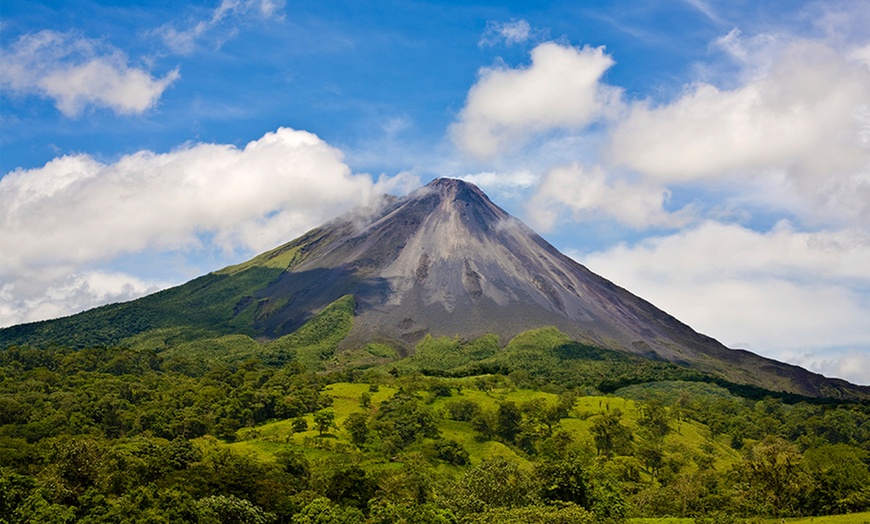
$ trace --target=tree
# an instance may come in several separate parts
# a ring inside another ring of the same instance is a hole
[[[296,417],[293,421],[291,425],[292,431],[296,433],[307,431],[308,427],[308,423],[305,419],[301,417]]]
[[[451,464],[461,466],[466,465],[469,460],[469,453],[456,441],[449,439],[437,439],[432,445],[432,449],[437,458]]]
[[[76,496],[97,485],[103,478],[106,472],[106,460],[109,453],[104,444],[93,439],[85,437],[76,437],[71,439],[63,439],[56,442],[50,458],[53,468],[53,481],[57,486],[56,490],[61,497],[61,502],[73,502]]]
[[[458,421],[467,422],[472,420],[476,414],[480,413],[480,406],[474,401],[466,399],[460,399],[447,403],[446,407],[451,419]]]
[[[330,410],[321,410],[314,413],[313,417],[314,423],[318,430],[320,437],[325,432],[332,428],[337,428],[335,421],[335,413]]]
[[[667,408],[659,401],[652,400],[643,404],[640,409],[641,415],[637,422],[645,432],[647,439],[659,440],[663,439],[670,431],[671,416]]]
[[[621,475],[615,473],[613,466],[616,460],[605,463],[593,464],[589,472],[590,489],[588,494],[590,506],[597,522],[607,523],[620,522],[625,519],[627,511],[627,505],[618,480]]]
[[[483,460],[479,465],[470,470],[460,482],[457,490],[451,498],[450,503],[459,513],[473,514],[495,507],[505,507],[510,508],[530,505],[537,501],[534,479],[514,462],[501,458]]]
[[[368,439],[369,428],[368,427],[368,416],[364,413],[356,412],[350,414],[345,421],[344,424],[345,429],[350,433],[352,443],[359,447],[363,446]]]
[[[548,437],[552,435],[554,428],[561,420],[567,416],[574,399],[573,395],[567,395],[563,393],[558,404],[552,405],[548,404],[546,400],[542,398],[535,399],[527,402],[521,405],[521,410],[524,415],[542,428],[542,433]]]
[[[645,467],[647,471],[654,479],[658,480],[661,470],[665,463],[665,451],[661,440],[650,440],[642,442],[639,446],[636,454]]]
[[[365,521],[365,516],[359,509],[352,507],[343,507],[335,504],[327,498],[323,497],[319,497],[310,502],[298,513],[293,516],[292,521],[293,524],[363,524]]]
[[[489,509],[483,512],[466,516],[461,522],[471,524],[488,524],[492,523],[507,524],[591,524],[596,521],[591,513],[583,508],[570,503],[561,503],[557,505],[533,505],[515,508],[498,507]]]
[[[491,440],[496,434],[497,422],[496,413],[488,410],[478,410],[469,422],[476,433],[478,433],[476,439],[481,441]]]
[[[865,450],[844,444],[833,444],[807,450],[804,454],[802,466],[812,479],[813,487],[808,496],[807,508],[811,514],[823,514],[857,512],[870,508],[870,474],[867,464],[870,454]]]
[[[800,466],[802,457],[796,446],[778,437],[768,436],[747,450],[742,467],[742,476],[746,483],[744,497],[748,501],[755,504],[754,511],[764,513],[784,516],[797,514],[800,504],[800,498],[809,488],[808,477]]]
[[[630,429],[621,423],[621,412],[618,408],[613,410],[603,413],[597,417],[591,428],[595,445],[599,455],[603,455],[606,459],[610,459],[614,453],[627,453],[630,448],[633,435]]]
[[[377,432],[381,439],[385,449],[389,454],[402,449],[409,445],[420,440],[425,437],[435,437],[439,434],[434,416],[428,408],[420,403],[416,397],[409,393],[401,391],[382,403],[371,424],[371,428]]]
[[[588,508],[589,504],[588,495],[588,475],[579,456],[569,456],[563,460],[547,461],[538,464],[535,471],[541,485],[541,495],[545,500],[569,502]]]
[[[307,486],[311,476],[311,467],[309,462],[303,453],[287,450],[280,450],[275,454],[276,462],[284,472],[292,478],[293,487],[297,490],[302,490]]]
[[[355,465],[335,471],[330,478],[326,494],[334,503],[358,508],[362,510],[366,508],[369,501],[373,496],[377,488],[376,482],[360,467]]]
[[[231,496],[216,495],[198,500],[196,504],[202,517],[201,522],[219,524],[272,524],[276,519],[275,515],[265,511],[247,500]]]
[[[514,402],[501,402],[498,407],[497,418],[497,433],[499,437],[510,443],[514,442],[521,429],[522,419],[522,414]]]

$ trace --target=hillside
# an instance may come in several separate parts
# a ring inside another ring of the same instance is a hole
[[[207,349],[193,345],[169,353],[143,348],[37,349],[13,348],[0,352],[0,513],[9,522],[173,522],[415,523],[594,522],[617,524],[628,518],[685,517],[699,522],[831,514],[870,509],[870,412],[867,405],[788,403],[769,397],[750,399],[708,382],[655,378],[663,369],[645,359],[631,366],[639,383],[604,394],[591,385],[565,386],[556,369],[543,359],[534,370],[477,371],[473,364],[512,354],[519,359],[531,358],[532,345],[551,341],[573,363],[574,380],[614,373],[632,356],[558,342],[567,337],[552,329],[522,334],[501,350],[491,336],[465,345],[450,339],[427,338],[410,358],[400,360],[374,345],[343,371],[312,373],[295,356],[306,355],[316,367],[337,369],[348,353],[326,354],[332,336],[316,319],[282,348],[285,362],[266,363],[258,347],[224,343],[233,351],[201,359]],[[318,320],[344,314],[341,302]],[[457,376],[435,376],[454,369]]]
[[[374,343],[388,354],[409,355],[425,337],[456,337],[465,342],[493,335],[501,346],[525,331],[553,327],[579,345],[679,366],[726,382],[802,396],[849,399],[870,399],[870,389],[826,377],[745,351],[729,349],[573,261],[488,199],[476,186],[457,180],[439,179],[402,199],[386,198],[375,208],[354,211],[252,260],[200,277],[186,284],[126,303],[110,305],[65,318],[0,329],[0,347],[19,345],[45,347],[55,344],[78,348],[124,344],[147,345],[172,352],[187,351],[191,344],[223,351],[227,344],[260,345],[264,353],[344,296],[353,299],[352,321],[330,348],[355,353]],[[305,357],[308,365],[320,358],[315,356]],[[480,365],[502,365],[494,360]]]

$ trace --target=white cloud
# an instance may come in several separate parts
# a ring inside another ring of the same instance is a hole
[[[608,157],[613,164],[627,167],[658,183],[673,184],[726,179],[746,182],[768,177],[781,178],[780,191],[798,196],[804,203],[805,219],[861,224],[870,220],[870,68],[844,57],[822,43],[799,41],[787,45],[770,64],[735,89],[723,90],[709,84],[692,85],[677,101],[656,108],[646,103],[634,103],[628,117],[613,128]],[[758,53],[746,53],[743,44],[731,43],[734,53],[749,61]],[[739,38],[732,32],[729,39]]]
[[[791,356],[789,361],[827,376],[842,378],[856,384],[870,385],[870,376],[866,370],[870,370],[870,354],[852,350],[826,352],[821,354],[815,353],[798,353]]]
[[[503,42],[509,45],[514,44],[522,43],[530,39],[534,34],[530,25],[525,19],[507,21],[505,22],[488,21],[486,29],[479,42],[479,46],[492,46]]]
[[[171,23],[162,26],[154,31],[173,52],[181,54],[189,54],[196,50],[197,43],[217,28],[228,19],[240,19],[254,14],[264,18],[282,18],[284,0],[222,0],[206,19],[197,21],[185,29],[178,29]]]
[[[532,64],[525,68],[512,69],[499,67],[482,69],[476,84],[470,89],[466,103],[459,115],[459,120],[451,126],[450,132],[453,140],[463,151],[477,157],[487,158],[525,140],[531,134],[557,129],[582,127],[616,110],[620,103],[621,91],[600,82],[602,75],[615,63],[603,48],[575,48],[550,42],[539,45],[531,53]]]
[[[55,267],[23,272],[11,279],[4,275],[5,282],[0,287],[0,326],[5,326],[63,316],[108,303],[131,300],[167,286],[165,282],[147,282],[136,277],[119,272],[94,270],[78,272],[72,267]]]
[[[120,50],[99,41],[73,35],[46,30],[38,33],[23,35],[4,52],[0,61],[0,81],[4,87],[20,93],[37,95],[54,100],[57,108],[68,117],[78,116],[87,105],[108,108],[119,114],[140,114],[154,106],[167,88],[180,76],[177,68],[161,78],[155,78],[147,70],[130,66],[127,57]]]
[[[112,164],[103,164],[86,155],[59,157],[40,168],[14,171],[0,179],[0,289],[7,289],[5,303],[6,316],[32,317],[26,310],[49,311],[52,300],[67,312],[83,294],[95,297],[126,296],[124,282],[108,280],[103,272],[69,284],[67,276],[125,253],[182,251],[211,246],[230,252],[262,251],[287,241],[356,205],[363,205],[382,192],[401,190],[417,177],[407,174],[373,180],[367,175],[354,175],[343,162],[341,153],[308,132],[282,128],[240,148],[221,144],[194,144],[163,154],[144,151],[124,157]],[[137,292],[151,284],[138,283],[127,289]],[[10,307],[8,296],[13,288],[17,302]],[[98,275],[106,286],[96,284]],[[33,280],[41,271],[45,276]]]
[[[743,347],[772,358],[803,363],[818,371],[832,372],[834,357],[826,365],[819,356],[831,348],[847,348],[865,352],[870,350],[870,333],[867,329],[870,307],[866,291],[870,288],[870,235],[860,230],[807,233],[796,231],[785,221],[769,231],[760,233],[735,225],[707,222],[672,235],[647,239],[633,246],[622,245],[599,252],[574,256],[592,270],[645,298],[701,332],[714,337],[731,347]],[[864,368],[861,380],[870,384],[870,368]]]
[[[745,36],[738,28],[710,43],[709,62],[689,68],[707,81],[690,83],[672,101],[627,100],[618,86],[607,85],[603,77],[614,61],[600,48],[574,48],[550,42],[534,49],[530,66],[517,68],[502,66],[482,70],[449,134],[460,151],[477,157],[478,174],[465,177],[501,192],[505,187],[529,195],[525,216],[533,227],[548,229],[560,222],[615,223],[635,229],[680,228],[679,232],[578,257],[587,265],[697,328],[731,345],[856,381],[870,383],[870,331],[866,328],[870,312],[870,55],[866,20],[870,11],[863,2],[821,2],[801,8],[802,35],[787,31],[792,19],[777,27],[765,21],[751,24],[765,29]],[[763,232],[714,220],[740,220],[744,224],[759,224],[786,217],[792,221]],[[720,25],[725,23],[706,1],[685,0]],[[513,185],[508,173],[529,172],[532,186]],[[674,212],[668,198],[690,203]],[[493,25],[493,42],[505,41]]]
[[[855,61],[863,63],[870,67],[870,44],[869,44],[862,47],[858,47],[850,51],[849,56],[850,59]]]
[[[568,210],[577,221],[606,217],[637,229],[645,229],[651,227],[678,227],[686,224],[693,218],[689,208],[674,212],[669,212],[663,208],[670,196],[670,192],[659,186],[629,181],[611,177],[599,166],[588,169],[576,163],[571,165],[553,168],[544,176],[533,197],[528,203],[526,210],[533,227],[548,231],[554,226],[562,210]]]
[[[521,171],[509,172],[505,173],[489,171],[466,175],[457,178],[476,185],[487,191],[491,190],[498,191],[508,191],[522,189],[528,189],[534,186],[538,181],[538,177],[526,169]]]

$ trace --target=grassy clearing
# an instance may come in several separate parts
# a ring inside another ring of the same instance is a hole
[[[323,390],[332,400],[331,410],[335,415],[336,427],[321,436],[315,427],[312,413],[302,417],[308,422],[308,431],[293,432],[291,420],[274,421],[254,428],[242,428],[237,434],[238,442],[229,445],[240,451],[250,452],[270,461],[275,453],[283,449],[292,449],[303,452],[312,460],[328,460],[330,456],[345,455],[348,460],[383,463],[388,457],[378,458],[377,438],[362,451],[353,444],[344,424],[350,414],[362,412],[372,416],[382,403],[398,392],[398,385],[380,385],[374,389],[367,383],[333,383]],[[440,437],[458,442],[468,453],[471,466],[491,458],[507,458],[526,467],[532,466],[530,460],[511,447],[495,440],[481,440],[470,422],[451,420],[448,416],[450,403],[460,400],[473,401],[484,411],[495,412],[501,402],[512,402],[518,406],[540,399],[552,406],[559,402],[558,395],[533,390],[508,387],[495,387],[484,391],[473,386],[487,377],[470,377],[462,379],[452,379],[446,382],[451,386],[451,397],[436,396],[422,389],[417,395],[435,414]],[[622,413],[621,422],[637,433],[639,415],[638,404],[633,400],[607,396],[578,397],[568,416],[560,421],[558,428],[568,432],[578,446],[593,447],[591,429],[599,415],[616,410]],[[673,430],[666,438],[667,448],[673,452],[691,456],[710,456],[718,467],[726,468],[739,459],[739,453],[723,442],[710,441],[706,427],[699,423],[673,421]],[[361,398],[366,393],[370,398],[369,408],[361,406]],[[637,524],[684,524],[676,521]],[[425,448],[424,443],[412,446],[409,451]]]
[[[660,518],[634,518],[628,519],[628,524],[695,524],[695,518],[663,517]]]
[[[858,513],[817,517],[809,517],[788,519],[784,519],[788,524],[870,524],[870,512]],[[769,519],[766,524],[773,524],[782,523],[782,519]]]
[[[784,519],[778,518],[759,519],[755,521],[765,524],[780,524],[784,523],[791,524],[870,524],[870,512],[863,512],[850,514],[815,517],[789,518]],[[634,518],[628,519],[629,524],[695,524],[695,518],[661,517],[663,518]]]

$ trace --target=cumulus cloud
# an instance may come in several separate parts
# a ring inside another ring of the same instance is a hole
[[[37,270],[23,271],[14,276],[7,274],[0,276],[5,281],[0,287],[0,326],[5,326],[63,316],[108,303],[131,300],[166,287],[168,283],[157,281],[149,282],[131,275],[115,271],[95,270],[77,271],[74,266],[41,268]]]
[[[794,354],[789,361],[827,376],[842,378],[856,384],[870,385],[870,376],[866,370],[870,370],[870,354],[854,350],[846,350],[842,351],[822,352],[806,352]]]
[[[383,191],[406,188],[412,176],[383,177],[374,183],[368,175],[354,175],[343,162],[341,153],[310,133],[282,128],[240,148],[223,144],[192,144],[167,153],[138,152],[106,165],[87,155],[64,156],[35,169],[13,171],[0,179],[0,289],[4,289],[0,301],[26,318],[28,308],[47,313],[55,289],[57,300],[68,310],[82,294],[96,298],[128,295],[149,288],[152,283],[130,281],[129,286],[119,280],[109,281],[104,273],[85,274],[70,283],[68,275],[125,253],[183,251],[212,246],[227,252],[255,252],[271,248],[357,205],[364,205]],[[35,272],[45,272],[45,277],[35,280],[36,288],[29,287]],[[106,282],[112,293],[96,285],[96,279]],[[10,296],[19,298],[10,306]]]
[[[506,172],[503,173],[492,171],[483,172],[461,176],[460,179],[478,186],[486,192],[496,194],[500,197],[505,198],[513,198],[519,196],[527,190],[537,184],[539,177],[527,169],[518,171]]]
[[[849,55],[849,58],[856,61],[865,63],[866,65],[870,66],[870,45],[864,45],[866,46],[859,47],[852,50]]]
[[[521,143],[531,134],[565,128],[579,128],[615,111],[620,105],[621,91],[600,82],[602,75],[615,63],[602,47],[577,48],[551,42],[538,45],[531,53],[532,64],[528,67],[512,69],[503,67],[484,68],[480,71],[478,80],[469,92],[465,106],[461,111],[457,122],[452,125],[450,131],[454,143],[464,152],[480,158],[489,158],[513,145]]]
[[[527,206],[526,211],[533,226],[546,231],[552,228],[560,217],[562,211],[567,210],[577,222],[592,219],[608,218],[637,229],[645,229],[651,227],[678,227],[684,225],[692,219],[691,209],[685,208],[676,212],[668,212],[664,207],[670,196],[669,191],[658,186],[611,177],[599,166],[588,169],[577,163],[570,165],[553,168],[543,178]]]
[[[797,172],[812,175],[834,172],[850,172],[865,165],[868,151],[859,138],[861,132],[868,124],[858,110],[870,104],[870,71],[848,62],[824,45],[804,42],[793,45],[765,76],[733,90],[724,91],[708,84],[695,85],[673,103],[658,107],[643,103],[634,104],[627,119],[619,124],[613,132],[612,160],[664,181],[681,181],[720,175],[736,170],[792,167]]]
[[[237,19],[252,15],[268,18],[281,18],[284,5],[284,0],[222,0],[206,19],[197,21],[185,29],[178,29],[172,24],[166,24],[154,31],[172,51],[179,54],[191,54],[197,47],[197,43],[229,19]]]
[[[46,30],[38,33],[23,35],[0,56],[0,81],[3,87],[22,94],[33,94],[54,100],[56,106],[65,116],[76,117],[88,105],[110,109],[118,114],[140,114],[154,106],[167,88],[180,76],[177,68],[161,78],[154,77],[145,69],[130,66],[127,56],[119,50],[105,43],[72,34]]]
[[[601,49],[578,49],[550,42],[534,48],[531,66],[514,68],[503,66],[482,70],[449,134],[461,151],[477,157],[484,171],[466,178],[498,189],[512,184],[508,173],[528,169],[531,186],[509,186],[528,195],[525,218],[535,227],[546,231],[560,222],[615,223],[639,231],[655,228],[676,229],[673,233],[576,257],[579,261],[724,343],[805,366],[816,371],[870,384],[866,355],[870,353],[870,294],[870,53],[864,4],[852,2],[818,3],[804,15],[815,27],[816,40],[766,26],[770,31],[746,35],[736,29],[710,42],[710,62],[693,67],[705,80],[688,84],[669,100],[630,100],[602,78],[614,61]],[[685,0],[717,23],[722,22],[705,1]],[[723,219],[755,226],[785,217],[776,227],[758,231]],[[675,201],[690,203],[675,211],[669,200],[673,193]]]
[[[3,250],[0,259],[4,267],[18,267],[51,258],[81,262],[147,248],[166,249],[189,245],[201,231],[213,232],[218,245],[226,249],[258,249],[271,247],[291,234],[310,228],[351,205],[362,203],[372,195],[373,183],[368,176],[352,175],[339,152],[310,133],[282,128],[240,148],[221,144],[195,144],[164,154],[145,151],[123,157],[114,164],[103,164],[86,155],[60,157],[37,169],[12,171],[0,180],[0,225],[0,245],[16,248]]]
[[[614,127],[609,145],[609,160],[616,165],[626,167],[662,184],[677,184],[739,178],[746,180],[774,177],[782,180],[781,191],[794,193],[805,201],[805,215],[810,219],[868,223],[870,216],[870,69],[818,42],[798,41],[790,44],[766,67],[734,89],[724,90],[709,84],[692,85],[676,101],[655,107],[646,102],[633,104],[627,117]],[[743,46],[733,43],[732,48],[746,50]]]
[[[870,351],[870,333],[867,329],[870,306],[865,290],[870,289],[870,235],[860,230],[823,231],[810,233],[797,231],[785,221],[768,231],[758,232],[737,225],[709,221],[671,235],[649,238],[634,245],[621,245],[595,253],[574,256],[587,267],[650,301],[702,332],[718,339],[730,347],[743,347],[765,356],[804,364],[817,371],[833,373],[850,351]],[[836,354],[820,358],[828,348],[844,348]],[[854,380],[858,375],[841,370],[835,372]],[[870,376],[865,369],[862,373],[863,383],[870,383]]]

